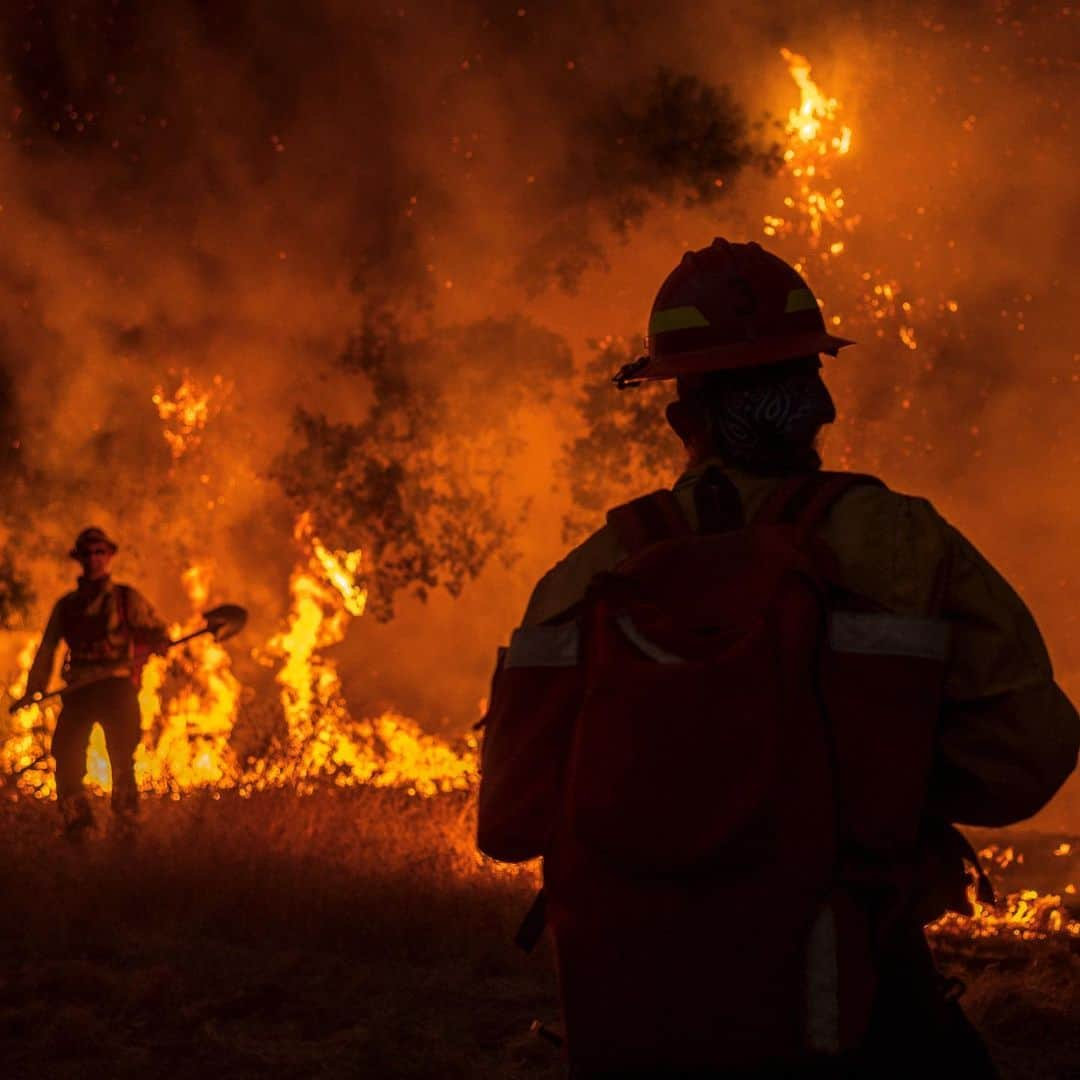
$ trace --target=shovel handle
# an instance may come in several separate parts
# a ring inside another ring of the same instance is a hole
[[[77,682],[46,692],[22,697],[13,703],[9,708],[9,713],[13,715],[25,708],[59,696],[105,680],[114,676],[106,673],[95,677]],[[212,628],[205,627],[167,643],[166,649],[174,648],[198,637],[213,632]]]
[[[53,697],[57,696],[63,691],[59,689],[50,692],[32,695],[25,695],[12,703],[9,707],[9,714],[13,715],[25,708],[38,704]]]
[[[166,648],[171,649],[203,635],[214,633],[213,628],[207,627],[198,630],[171,641],[167,644]]]

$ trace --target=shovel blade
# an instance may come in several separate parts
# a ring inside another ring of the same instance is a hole
[[[229,639],[239,633],[245,627],[248,617],[248,610],[238,605],[226,604],[207,611],[203,615],[208,629],[212,634],[215,640],[219,642]]]

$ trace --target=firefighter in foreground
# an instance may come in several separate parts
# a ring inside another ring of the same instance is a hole
[[[56,787],[66,835],[79,839],[93,823],[93,814],[83,784],[92,725],[99,722],[104,732],[111,767],[113,821],[120,833],[130,832],[134,825],[138,796],[134,773],[134,756],[142,733],[137,681],[141,659],[168,646],[167,628],[145,598],[131,586],[112,582],[109,570],[118,547],[101,528],[89,527],[80,533],[70,554],[83,568],[75,590],[63,596],[54,607],[28,677],[27,696],[45,692],[53,670],[55,653],[62,640],[67,646],[63,675],[69,685],[93,679],[92,684],[66,693],[50,746],[56,769]]]
[[[481,850],[505,862],[544,856],[544,919],[553,932],[570,1063],[574,1075],[910,1075],[930,1058],[967,1076],[994,1076],[992,1062],[930,957],[922,927],[947,909],[966,910],[970,849],[953,825],[1005,826],[1027,818],[1047,803],[1076,765],[1080,730],[1076,711],[1056,684],[1036,622],[1012,588],[925,499],[896,494],[875,478],[822,471],[817,437],[836,416],[818,358],[852,343],[827,333],[815,297],[795,270],[757,245],[718,241],[685,257],[658,292],[649,324],[648,354],[617,373],[619,388],[650,379],[678,380],[666,419],[687,448],[689,467],[674,487],[609,511],[606,525],[554,567],[539,583],[496,671],[483,751],[478,839]]]

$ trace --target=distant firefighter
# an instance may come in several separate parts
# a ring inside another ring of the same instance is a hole
[[[795,269],[757,245],[717,241],[686,256],[662,285],[651,312],[647,354],[614,376],[620,388],[655,379],[678,380],[666,417],[688,451],[688,469],[674,486],[609,511],[606,525],[544,575],[497,666],[483,747],[478,846],[494,858],[511,862],[544,856],[544,895],[521,930],[524,938],[549,925],[556,949],[568,1055],[574,1076],[912,1076],[933,1065],[966,1077],[996,1075],[986,1050],[956,1002],[958,988],[937,973],[922,927],[947,909],[968,911],[966,862],[978,861],[954,824],[1004,826],[1029,817],[1046,803],[1075,767],[1080,736],[1078,714],[1054,681],[1047,652],[1032,616],[1012,588],[925,499],[897,494],[871,476],[822,471],[819,432],[836,417],[818,357],[853,343],[827,333],[815,296]]]
[[[87,681],[91,685],[65,692],[51,747],[56,766],[56,786],[66,834],[75,840],[94,822],[91,807],[83,788],[89,740],[93,723],[99,723],[104,732],[112,773],[112,805],[115,824],[123,834],[134,826],[138,797],[134,773],[134,757],[141,735],[141,718],[136,686],[140,658],[169,645],[166,626],[145,598],[131,586],[112,582],[110,571],[117,546],[100,527],[88,527],[79,534],[69,555],[80,563],[83,572],[74,591],[63,596],[54,607],[28,678],[27,695],[45,692],[52,672],[55,653],[61,640],[68,646],[63,675],[69,685]]]

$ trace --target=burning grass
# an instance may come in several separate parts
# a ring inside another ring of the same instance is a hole
[[[557,1052],[527,1034],[530,1020],[558,1015],[554,979],[547,945],[527,959],[510,942],[534,886],[533,871],[499,868],[478,858],[472,846],[473,806],[469,793],[447,793],[423,800],[395,789],[324,787],[305,797],[281,790],[147,799],[138,846],[128,850],[102,832],[75,851],[57,839],[54,804],[22,796],[2,804],[3,971],[0,986],[0,1053],[7,1077],[128,1076],[150,1069],[166,1077],[326,1076],[561,1077]],[[945,934],[936,940],[945,963],[969,983],[968,1006],[987,1032],[1007,1077],[1067,1077],[1080,1061],[1080,953],[1073,938],[1059,934],[1038,941]],[[1024,848],[1047,850],[1047,866],[1063,869],[1050,844],[1028,836]]]

